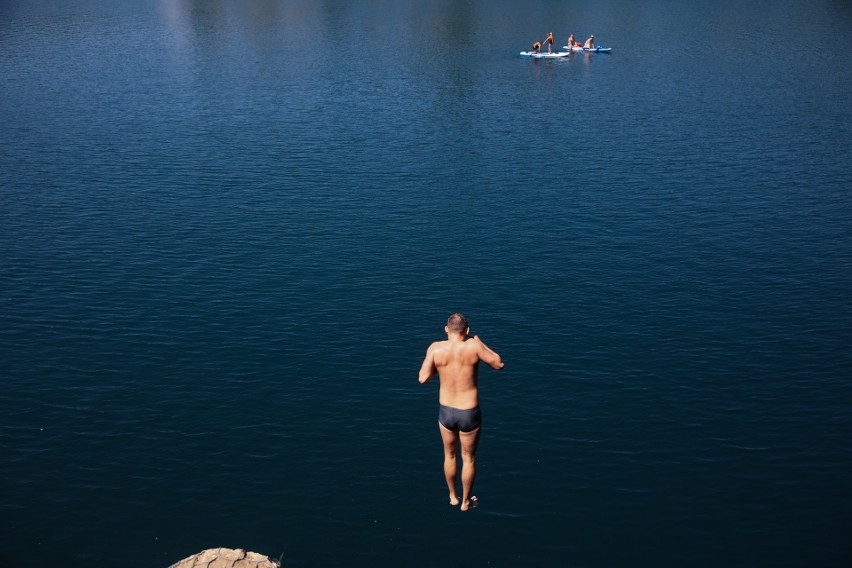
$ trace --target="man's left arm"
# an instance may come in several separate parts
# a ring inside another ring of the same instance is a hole
[[[484,343],[476,334],[473,338],[480,348],[478,354],[479,358],[495,370],[502,370],[505,365],[500,355],[495,352],[486,345]]]

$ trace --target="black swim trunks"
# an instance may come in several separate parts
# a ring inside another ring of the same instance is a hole
[[[470,432],[475,430],[481,426],[482,420],[480,408],[478,407],[471,409],[459,409],[442,405],[439,405],[439,423],[449,430],[455,432]]]

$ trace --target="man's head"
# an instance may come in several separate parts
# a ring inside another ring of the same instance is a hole
[[[468,330],[468,323],[466,317],[459,313],[454,313],[447,319],[447,332],[455,334],[466,334]]]

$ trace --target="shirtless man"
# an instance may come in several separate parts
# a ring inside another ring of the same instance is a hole
[[[586,41],[583,47],[586,49],[595,49],[594,39],[594,35],[591,35]]]
[[[444,471],[449,493],[450,504],[454,506],[459,504],[456,488],[457,462],[457,453],[460,442],[462,458],[462,489],[461,510],[466,511],[476,505],[476,497],[471,494],[475,478],[475,456],[481,430],[481,413],[479,407],[477,384],[478,365],[481,360],[494,369],[499,370],[505,367],[501,357],[482,342],[478,336],[469,337],[469,328],[466,318],[457,313],[449,317],[445,329],[448,339],[432,343],[428,349],[419,373],[419,381],[422,385],[440,374],[439,403],[439,426],[444,448]]]
[[[573,33],[571,33],[569,37],[568,43],[569,49],[573,49],[578,46]]]

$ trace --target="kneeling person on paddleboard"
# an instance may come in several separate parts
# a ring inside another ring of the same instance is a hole
[[[583,47],[586,49],[595,49],[594,39],[594,35],[591,35],[589,39],[587,39]]]

